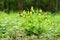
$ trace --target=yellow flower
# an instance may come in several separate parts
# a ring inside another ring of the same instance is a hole
[[[44,16],[47,17],[48,17],[48,15]]]
[[[20,16],[22,17],[23,15],[21,12]]]
[[[26,15],[21,13],[20,15],[21,17],[25,17]]]
[[[48,17],[48,14],[46,12],[45,17]]]
[[[29,12],[30,14],[34,14],[34,10],[32,6]]]
[[[53,27],[55,25],[53,21],[51,24]]]
[[[42,10],[39,10],[39,12],[42,12]]]
[[[49,18],[48,17],[47,13],[45,16],[45,19]]]
[[[41,16],[41,13],[37,14],[40,16]]]
[[[32,15],[32,11],[30,11],[29,14]]]

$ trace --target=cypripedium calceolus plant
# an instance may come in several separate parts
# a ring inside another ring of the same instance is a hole
[[[32,6],[29,12],[30,15],[34,14],[34,10]]]
[[[34,13],[34,9],[35,8],[31,7],[30,12],[31,10],[33,14]]]
[[[40,8],[39,12],[42,13],[42,10]]]
[[[41,13],[37,14],[40,16],[41,16]]]
[[[31,12],[30,10],[29,15],[32,15],[32,11]]]
[[[23,14],[21,13],[19,13],[19,16],[23,17]]]
[[[47,20],[48,16],[47,12],[46,14],[45,12],[45,18],[43,19]]]
[[[38,13],[39,20],[40,19],[42,18],[42,10],[39,10]]]
[[[51,25],[54,26],[56,24],[53,22],[51,22]]]
[[[18,14],[21,16],[19,17],[25,17],[26,15],[22,13]]]
[[[39,12],[38,11],[38,15],[41,16],[43,14]]]
[[[10,38],[11,39],[10,37],[15,38],[16,37],[17,39],[16,40],[20,40],[20,36],[22,38],[21,36],[23,36],[23,39],[21,39],[21,40],[25,39],[25,36],[26,38],[29,39],[27,38],[29,36],[29,37],[35,35],[34,37],[36,36],[41,37],[42,35],[43,37],[42,40],[44,40],[45,37],[45,40],[53,40],[52,38],[55,38],[56,34],[57,36],[60,37],[59,35],[60,35],[60,14],[57,14],[57,15],[52,15],[52,14],[49,14],[50,12],[42,12],[42,10],[40,10],[40,13],[39,10],[38,11],[33,11],[33,8],[31,8],[32,11],[26,11],[25,10],[19,13],[19,14],[18,14],[14,12],[13,13],[11,12],[9,15],[6,15],[5,13],[0,12],[0,40],[5,40]],[[38,38],[37,39],[34,38],[29,40],[38,40]],[[30,17],[29,15],[31,15]],[[34,12],[34,14],[33,13]],[[7,36],[9,36],[7,37]],[[5,39],[5,38],[7,38]],[[32,14],[33,14],[33,15]],[[7,35],[7,36],[6,36]],[[4,38],[4,39],[3,38]],[[19,39],[18,38],[19,38]],[[40,39],[41,39],[41,38]],[[51,38],[51,39],[50,39]],[[14,40],[15,40],[15,39]]]

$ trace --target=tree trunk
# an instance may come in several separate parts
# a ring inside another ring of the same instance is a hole
[[[9,1],[8,0],[4,0],[4,6],[3,4],[4,8],[3,6],[5,12],[8,12],[9,14]]]
[[[24,0],[18,0],[18,10],[23,10],[23,8]]]
[[[58,0],[56,0],[56,12],[58,12]]]

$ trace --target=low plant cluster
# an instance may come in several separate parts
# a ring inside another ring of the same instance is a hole
[[[25,10],[21,12],[16,12],[18,13],[14,12],[10,12],[10,14],[7,14],[3,12],[0,12],[0,40],[59,40],[60,38],[60,18],[59,13],[54,15],[55,14],[51,14],[51,12],[42,12],[42,10],[36,10],[34,11],[32,7],[30,11],[25,11]]]

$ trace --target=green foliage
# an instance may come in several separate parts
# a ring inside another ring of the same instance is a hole
[[[60,37],[60,31],[59,30],[60,30],[60,19],[59,18],[60,17],[60,14],[56,14],[54,15],[49,12],[44,12],[42,10],[35,10],[34,13],[31,11],[31,16],[29,11],[25,11],[25,10],[23,12],[21,12],[22,16],[20,14],[18,14],[18,12],[16,13],[16,12],[12,12],[11,10],[10,14],[6,14],[6,13],[0,11],[0,14],[1,16],[0,16],[0,38],[1,40],[3,39],[3,40],[5,40],[5,39],[8,40],[8,39],[12,40],[12,39],[19,39],[20,40],[22,38],[23,38],[23,39],[29,36],[32,36],[35,35],[34,37],[36,36],[41,38],[42,37],[42,40],[46,39],[46,40],[54,40],[55,39],[55,37],[58,37],[59,38]],[[27,40],[30,38],[26,39]],[[32,8],[34,10],[34,9]],[[20,38],[20,37],[22,37]],[[15,14],[14,13],[15,13]],[[43,36],[43,37],[42,36]],[[34,39],[34,38],[33,39]],[[38,39],[38,38],[37,39]]]

